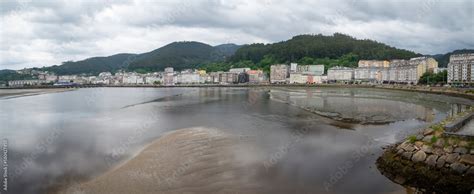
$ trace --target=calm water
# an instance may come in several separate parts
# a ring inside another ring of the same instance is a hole
[[[375,161],[382,151],[381,146],[395,142],[431,123],[437,122],[453,112],[473,103],[465,99],[436,95],[384,90],[327,88],[321,89],[295,89],[273,88],[269,89],[225,88],[91,88],[65,92],[6,99],[0,99],[0,134],[8,151],[9,193],[34,193],[43,192],[51,186],[80,179],[86,180],[102,173],[123,161],[132,157],[147,144],[169,131],[195,126],[214,127],[244,138],[256,139],[255,149],[263,150],[264,158],[269,158],[291,142],[291,147],[269,168],[267,176],[262,177],[269,184],[275,184],[275,188],[282,187],[291,192],[292,188],[313,193],[388,193],[404,190],[401,186],[393,183],[378,172],[375,166]],[[346,117],[355,117],[375,112],[393,123],[382,125],[367,125],[343,123],[305,111],[301,106],[310,107],[327,112],[335,112]],[[301,139],[294,143],[294,133],[305,129]]]

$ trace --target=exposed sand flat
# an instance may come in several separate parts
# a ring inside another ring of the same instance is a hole
[[[59,193],[261,193],[260,186],[256,180],[257,168],[261,163],[255,163],[236,158],[236,151],[245,147],[239,139],[222,133],[217,129],[192,128],[178,130],[167,134],[154,142],[134,158],[117,168],[91,181],[73,186]]]
[[[13,98],[25,96],[37,95],[49,93],[61,92],[73,90],[75,89],[63,88],[49,88],[47,89],[0,89],[0,98]]]

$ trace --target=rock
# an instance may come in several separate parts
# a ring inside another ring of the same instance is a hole
[[[422,147],[424,143],[421,141],[416,141],[415,143],[415,147],[416,146],[421,148]]]
[[[474,155],[466,154],[467,155],[462,155],[460,161],[461,163],[468,164],[472,166],[474,166]]]
[[[400,148],[400,149],[397,150],[397,155],[402,155],[405,151],[404,150]]]
[[[426,154],[425,152],[420,150],[421,151],[417,151],[414,155],[413,154],[412,161],[417,162],[421,162],[425,160],[427,155]]]
[[[405,151],[410,152],[414,151],[415,149],[415,147],[411,144],[406,144],[406,146],[404,148]]]
[[[429,128],[428,128],[424,130],[423,135],[425,136],[430,135],[435,131],[433,129]]]
[[[424,152],[429,154],[432,153],[432,147],[428,145],[423,145],[421,148],[422,152],[423,150]]]
[[[399,184],[404,184],[406,180],[404,177],[398,175],[397,177],[396,175],[396,179],[395,177],[394,182],[398,183]]]
[[[423,139],[424,142],[431,142],[431,140],[433,136],[434,135],[427,135],[429,136],[425,136]]]
[[[444,139],[441,138],[439,139],[435,142],[434,146],[438,147],[442,147],[440,148],[444,147],[445,142]]]
[[[470,154],[474,154],[474,149],[471,149],[470,152]]]
[[[456,153],[465,154],[469,151],[464,147],[458,147],[454,149],[453,152]]]
[[[446,161],[446,156],[441,156],[437,159],[436,166],[436,167],[441,168],[443,167]]]
[[[474,167],[473,165],[470,169],[469,167],[469,170],[467,170],[466,174],[470,175],[474,175]]]
[[[444,150],[444,151],[448,153],[452,153],[453,151],[453,147],[452,146],[448,146],[442,149]]]
[[[403,158],[410,160],[413,154],[412,152],[404,152],[402,155]]]
[[[426,160],[425,163],[429,165],[430,166],[436,166],[436,162],[438,158],[438,156],[436,155],[429,155]]]
[[[433,154],[440,156],[445,154],[446,153],[442,150],[444,149],[439,148],[435,148],[434,150],[433,148]]]
[[[459,154],[457,153],[451,153],[453,154],[448,154],[446,158],[446,162],[449,163],[453,163],[457,161],[459,157]]]
[[[458,145],[461,147],[467,147],[469,144],[469,142],[464,140],[462,141],[460,141]]]
[[[420,141],[421,140],[422,140],[424,136],[421,134],[417,134],[416,136],[416,140]]]
[[[462,173],[468,169],[468,166],[465,165],[458,162],[456,162],[452,164],[451,163],[450,168],[453,170],[459,173]]]

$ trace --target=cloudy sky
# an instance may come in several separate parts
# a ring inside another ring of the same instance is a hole
[[[130,53],[138,53],[150,51],[174,41],[191,40],[204,42],[213,45],[228,43],[244,44],[258,42],[269,43],[285,40],[299,34],[321,34],[330,35],[337,31],[362,39],[373,39],[394,46],[425,54],[443,53],[462,48],[474,48],[474,0],[420,0],[415,2],[407,0],[262,0],[257,2],[253,0],[120,0],[1,0],[0,47],[0,69],[20,69],[26,67],[55,65],[67,60],[79,60],[95,56],[105,56],[123,52]]]

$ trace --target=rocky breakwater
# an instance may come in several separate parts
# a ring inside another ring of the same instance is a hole
[[[428,193],[436,192],[437,193],[471,193],[474,188],[474,141],[457,137],[443,136],[444,126],[455,118],[449,118],[438,124],[424,130],[420,133],[409,137],[403,142],[388,147],[384,153],[377,161],[377,167],[386,177],[399,184],[417,188]]]

